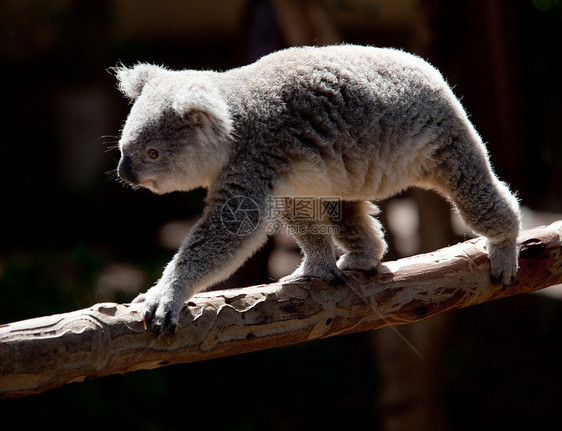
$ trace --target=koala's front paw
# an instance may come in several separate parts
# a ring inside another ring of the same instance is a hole
[[[183,304],[183,299],[180,291],[161,281],[151,288],[145,293],[138,295],[133,301],[133,303],[143,303],[141,314],[145,327],[149,327],[158,335],[162,332],[167,331],[174,332],[177,326],[178,321],[181,308]]]
[[[491,263],[491,278],[493,283],[502,284],[506,286],[514,282],[518,267],[518,252],[516,239],[509,239],[498,243],[492,243],[488,241],[488,252]]]

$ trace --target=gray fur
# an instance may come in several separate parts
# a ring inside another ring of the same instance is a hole
[[[345,278],[342,270],[355,269],[374,272],[386,249],[379,222],[372,215],[378,210],[366,201],[385,199],[412,185],[436,190],[447,197],[474,231],[487,238],[493,279],[509,284],[517,272],[518,203],[505,184],[498,180],[491,169],[486,149],[462,107],[438,71],[418,57],[397,50],[345,45],[321,48],[293,48],[268,55],[253,64],[224,72],[202,71],[172,71],[148,64],[117,68],[119,88],[134,102],[119,143],[122,156],[118,170],[124,180],[159,193],[208,187],[207,207],[202,217],[185,240],[156,285],[135,300],[144,303],[144,315],[156,331],[176,324],[184,300],[227,277],[264,243],[269,220],[264,217],[271,196],[287,196],[279,217],[299,230],[295,236],[304,253],[303,265],[284,281],[312,275],[335,283]],[[312,219],[298,216],[298,196],[339,197],[343,200],[341,218]],[[245,205],[250,201],[255,206],[246,219],[253,228],[241,232],[235,228],[240,220],[225,213],[225,205]],[[335,234],[313,234],[310,228],[321,223],[339,228]],[[337,263],[333,246],[335,240],[346,252]]]

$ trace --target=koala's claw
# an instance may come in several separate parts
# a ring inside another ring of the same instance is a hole
[[[494,285],[502,285],[504,288],[513,283],[518,269],[518,252],[515,238],[497,243],[488,243],[488,251],[491,263],[491,280]]]
[[[139,295],[131,302],[136,303],[143,303],[143,307],[141,313],[144,329],[151,329],[157,337],[164,332],[175,333],[179,317],[179,313],[182,302],[168,295],[159,293],[157,285],[145,293]]]
[[[498,275],[491,274],[491,283],[496,286],[500,286],[501,284],[502,290],[504,290],[515,281],[515,276],[512,275],[510,278],[505,277],[503,273],[501,273]]]

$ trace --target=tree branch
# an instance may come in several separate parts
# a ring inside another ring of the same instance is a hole
[[[112,374],[155,368],[177,363],[188,363],[356,332],[415,322],[445,312],[562,283],[562,220],[547,227],[522,232],[519,239],[520,251],[520,270],[515,283],[505,288],[490,284],[489,265],[484,239],[475,239],[431,253],[383,263],[375,277],[353,271],[347,272],[348,282],[338,286],[330,286],[319,280],[313,279],[283,285],[273,284],[199,294],[184,307],[176,333],[158,337],[143,328],[138,305],[105,303],[83,310],[22,321],[0,326],[0,399],[40,393],[72,382],[78,382]]]

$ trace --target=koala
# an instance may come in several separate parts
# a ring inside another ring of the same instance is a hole
[[[117,168],[120,178],[134,187],[144,187],[158,194],[207,187],[206,209],[154,286],[133,301],[142,303],[142,319],[156,332],[175,329],[184,301],[211,285],[227,278],[266,241],[274,202],[274,219],[289,225],[303,253],[302,265],[282,282],[307,277],[318,277],[330,283],[345,282],[344,270],[359,270],[374,274],[386,250],[382,227],[375,217],[378,211],[374,203],[413,186],[434,190],[448,199],[475,233],[485,237],[491,265],[491,280],[506,285],[514,281],[518,267],[517,237],[520,227],[519,203],[506,184],[498,179],[491,168],[486,148],[461,105],[438,70],[419,57],[399,50],[349,45],[322,47],[297,47],[275,52],[250,65],[221,72],[170,69],[146,63],[115,68],[119,89],[133,102],[119,142],[121,157]],[[320,211],[312,218],[300,200],[305,198],[322,209],[337,201],[338,212]],[[335,228],[327,232],[317,229],[320,225]],[[335,245],[344,253],[336,260]]]

